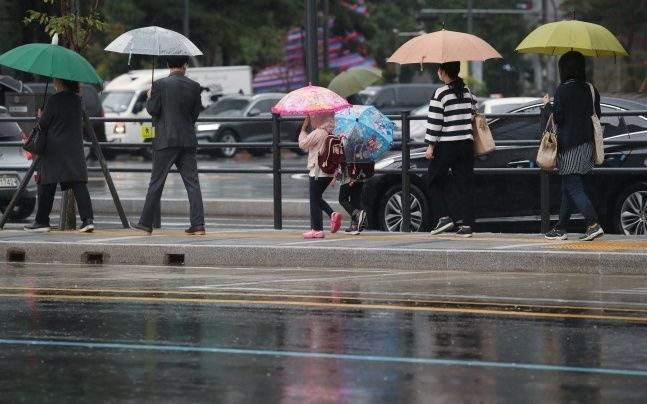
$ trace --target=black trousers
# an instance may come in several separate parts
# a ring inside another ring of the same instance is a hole
[[[57,186],[58,184],[55,183],[51,184],[38,184],[38,201],[36,218],[36,222],[43,225],[49,225],[50,221],[49,216],[52,209]],[[61,185],[62,189],[72,189],[74,193],[80,217],[82,221],[89,219],[93,219],[93,212],[90,195],[87,187],[87,183],[83,182],[68,182]]]
[[[204,225],[204,214],[202,196],[198,176],[196,150],[192,148],[173,147],[160,150],[153,150],[152,172],[144,206],[139,222],[141,224],[148,227],[152,227],[154,214],[155,210],[159,207],[164,185],[169,172],[174,164],[179,171],[188,195],[190,211],[190,222],[192,226]]]
[[[434,158],[430,162],[428,169],[427,183],[429,187],[432,210],[437,218],[451,216],[448,207],[448,198],[450,190],[450,178],[448,172],[451,167],[452,173],[451,182],[456,186],[458,193],[457,207],[464,226],[474,226],[473,187],[474,153],[472,140],[438,142],[434,149]],[[455,222],[457,218],[452,218]]]
[[[322,210],[330,216],[334,211],[330,206],[323,198],[323,193],[332,181],[333,177],[321,177],[317,178],[313,177],[309,177],[310,214],[311,220],[311,229],[320,231],[323,230],[323,225]]]
[[[339,197],[339,202],[342,206],[349,214],[354,222],[355,220],[354,211],[362,209],[361,204],[361,198],[363,187],[363,182],[353,182],[352,184],[348,183],[340,186]]]

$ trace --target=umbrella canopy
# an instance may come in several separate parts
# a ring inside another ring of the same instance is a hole
[[[493,58],[503,58],[494,48],[481,38],[470,34],[446,30],[444,30],[418,36],[409,40],[394,52],[387,62],[403,64],[416,63],[441,63],[457,61],[482,61]]]
[[[307,86],[293,91],[284,96],[272,109],[273,113],[289,115],[317,113],[324,112],[334,112],[346,108],[350,108],[351,106],[346,99],[328,89],[310,84]]]
[[[105,50],[118,53],[160,56],[170,56],[174,55],[183,56],[197,56],[203,54],[190,40],[183,35],[174,31],[155,26],[151,26],[135,29],[127,32],[119,36],[106,47]]]
[[[101,83],[102,80],[90,63],[81,55],[71,50],[61,46],[51,44],[37,43],[23,45],[8,51],[0,56],[0,64],[18,70],[39,75],[61,79],[89,83]]]
[[[346,159],[348,163],[359,162],[364,162],[374,160],[389,149],[393,141],[393,132],[394,126],[393,122],[373,106],[355,105],[351,108],[335,113],[336,122],[336,126],[334,130],[334,134],[345,138],[344,144]]]
[[[517,46],[516,50],[523,53],[536,53],[552,55],[561,55],[571,50],[579,52],[586,56],[627,56],[627,53],[615,36],[604,27],[596,24],[575,20],[569,20],[550,23],[540,26],[532,32]]]
[[[373,67],[353,67],[339,74],[333,78],[328,87],[331,90],[343,97],[348,97],[357,93],[375,82],[382,77],[382,72],[380,69]]]

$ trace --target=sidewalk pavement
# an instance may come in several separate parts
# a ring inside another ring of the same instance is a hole
[[[273,217],[273,200],[265,198],[249,199],[217,198],[219,199],[203,199],[205,216],[220,217]],[[283,218],[309,218],[309,201],[305,199],[282,199]],[[189,205],[187,199],[173,198],[163,198],[161,204],[162,216],[168,215],[175,216],[189,216]],[[117,212],[113,200],[109,197],[92,197],[93,210],[95,214],[114,214],[117,218]],[[120,198],[125,213],[130,216],[139,215],[142,211],[145,200],[143,196],[139,198]],[[60,197],[57,197],[54,204],[53,214],[58,214],[60,207]],[[328,201],[334,210],[342,211],[341,205],[336,201]]]
[[[159,230],[150,235],[130,229],[97,230],[94,234],[81,234],[77,232],[54,232],[38,234],[15,230],[0,231],[0,259],[15,262],[36,263],[155,265],[178,265],[208,267],[248,267],[386,269],[419,271],[454,270],[482,272],[505,271],[606,274],[647,274],[647,239],[621,236],[607,236],[593,242],[565,241],[549,241],[538,235],[524,235],[480,233],[469,239],[447,236],[432,236],[427,233],[395,233],[367,232],[354,236],[338,233],[319,240],[304,240],[299,231],[260,229],[252,231],[209,227],[207,236],[187,236],[181,231]]]

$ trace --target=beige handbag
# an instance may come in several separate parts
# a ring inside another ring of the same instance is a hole
[[[548,120],[539,148],[536,160],[537,165],[544,170],[551,171],[556,168],[557,156],[557,132],[555,124],[554,125],[553,115],[551,114]]]
[[[477,111],[476,106],[472,104],[472,110],[473,114],[472,121],[472,125],[474,144],[474,155],[479,156],[486,155],[494,151],[496,147],[486,118]],[[468,91],[470,96],[470,104],[472,101],[472,94],[468,87]]]
[[[604,161],[604,155],[603,134],[601,124],[599,118],[596,113],[595,106],[595,92],[593,86],[589,83],[587,83],[590,88],[592,96],[593,104],[593,113],[591,117],[593,125],[594,135],[594,161],[595,165],[602,165]]]

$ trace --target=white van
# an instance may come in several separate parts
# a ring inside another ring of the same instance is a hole
[[[151,87],[151,70],[133,70],[115,78],[107,85],[101,95],[102,104],[107,118],[119,117],[124,118],[150,118],[145,108],[147,92]],[[252,94],[252,74],[250,66],[226,66],[224,67],[213,67],[191,68],[187,69],[187,76],[196,81],[203,87],[202,101],[204,108],[220,96],[231,94]],[[107,142],[130,143],[139,143],[151,141],[150,137],[145,139],[146,128],[150,128],[150,122],[145,123],[133,122],[107,122],[105,126]],[[155,70],[155,80],[167,77],[169,73],[168,69]],[[150,149],[142,148],[134,152],[143,152],[145,156],[149,156]]]

